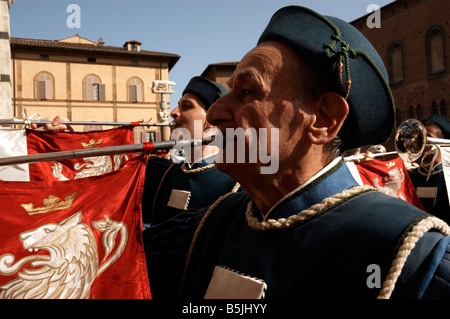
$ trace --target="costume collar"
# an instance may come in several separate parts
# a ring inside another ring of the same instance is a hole
[[[344,162],[343,158],[341,157],[334,160],[306,182],[301,185],[291,192],[286,195],[272,207],[263,219],[274,218],[286,218],[301,211],[306,209],[328,197],[330,197],[345,190],[358,185],[351,174]],[[256,216],[262,216],[255,204],[252,201],[252,210]]]
[[[217,154],[219,152],[217,152],[204,157],[203,157],[192,164],[188,162],[184,162],[183,165],[186,168],[184,169],[190,170],[206,166],[210,165],[208,166],[214,167],[214,158]]]

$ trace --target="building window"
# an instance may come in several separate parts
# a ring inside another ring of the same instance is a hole
[[[416,118],[420,120],[424,119],[425,118],[425,114],[423,109],[422,108],[420,104],[417,106],[416,113]]]
[[[440,114],[446,117],[448,117],[448,106],[445,100],[442,100],[440,104]]]
[[[402,119],[403,117],[399,109],[397,107],[396,109],[396,123],[402,123],[403,121]]]
[[[395,84],[400,83],[404,81],[404,74],[403,51],[403,47],[401,43],[396,41],[389,45],[388,54],[389,61],[390,83]]]
[[[87,62],[90,62],[95,63],[96,62],[96,58],[92,57],[88,57],[87,60]]]
[[[432,114],[440,114],[440,111],[438,105],[434,100],[431,105],[431,110]]]
[[[40,59],[43,60],[49,60],[49,55],[40,55]]]
[[[129,101],[132,102],[143,102],[143,85],[142,80],[136,77],[132,77],[128,82],[128,93]]]
[[[410,106],[409,109],[409,118],[413,118],[417,119],[417,115],[416,111],[413,106]]]
[[[35,85],[36,87],[36,95],[37,99],[42,100],[53,99],[53,85],[54,81],[53,77],[50,73],[44,72],[40,72],[36,77]]]
[[[105,101],[105,85],[100,83],[100,78],[95,75],[89,75],[85,78],[84,82],[85,92],[85,100],[92,101]]]
[[[431,75],[445,71],[445,54],[444,31],[441,26],[434,26],[427,31],[426,36],[426,44],[427,62],[428,74]]]

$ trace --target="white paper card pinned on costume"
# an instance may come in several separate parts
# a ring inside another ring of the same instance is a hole
[[[191,194],[189,191],[182,190],[178,190],[174,189],[173,191],[172,189],[171,195],[167,204],[167,206],[179,209],[186,210],[188,206]]]
[[[417,187],[416,192],[419,198],[436,198],[437,192],[437,187]]]
[[[448,147],[440,146],[441,153],[442,157],[443,169],[445,182],[447,190],[449,201],[449,205],[450,203],[450,147]]]
[[[205,295],[205,299],[260,299],[264,297],[266,286],[265,282],[262,280],[238,273],[222,267],[216,266],[207,291]]]

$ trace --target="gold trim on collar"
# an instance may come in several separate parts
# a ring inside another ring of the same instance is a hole
[[[186,167],[186,163],[183,163],[180,168],[184,172],[182,173],[189,174],[193,174],[201,172],[214,168],[215,166],[214,164],[210,164],[205,166],[193,169],[189,169]]]

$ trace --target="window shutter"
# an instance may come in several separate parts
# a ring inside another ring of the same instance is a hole
[[[136,85],[136,100],[139,102],[143,102],[143,94],[142,85],[140,84],[138,85]]]
[[[38,81],[38,86],[37,90],[38,98],[39,99],[41,100],[46,99],[46,82],[44,81]]]
[[[53,87],[52,89],[53,84],[51,79],[47,80],[46,79],[45,92],[45,98],[48,99],[52,99],[53,97]]]
[[[129,98],[131,102],[135,102],[139,101],[137,99],[137,86],[135,85],[129,85]]]
[[[99,84],[99,99],[97,100],[101,101],[105,101],[105,84]]]
[[[93,100],[93,85],[90,83],[86,83],[85,86],[85,99],[89,101]]]
[[[445,66],[444,61],[444,52],[443,37],[442,32],[439,30],[434,30],[431,34],[430,40],[431,50],[431,72],[433,73],[438,72],[444,70]]]

